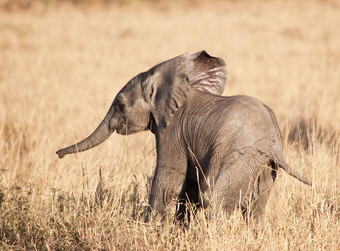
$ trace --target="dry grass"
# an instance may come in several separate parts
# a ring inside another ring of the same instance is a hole
[[[35,8],[25,12],[0,12],[0,19],[0,249],[67,249],[216,250],[263,249],[336,250],[340,248],[340,206],[339,202],[340,164],[340,31],[340,5],[335,1],[247,1],[215,2],[212,6],[203,1],[196,8],[187,4],[168,5],[164,3],[145,6],[136,1],[126,6],[111,5],[107,8],[92,6],[90,8],[62,5],[51,8]],[[296,170],[313,179],[318,189],[311,189],[284,174],[280,174],[271,194],[264,222],[254,231],[242,221],[238,211],[230,218],[209,211],[201,212],[184,230],[170,219],[164,223],[154,222],[143,224],[143,214],[155,162],[155,143],[151,133],[145,132],[127,137],[114,135],[106,142],[93,150],[59,160],[54,152],[59,148],[73,143],[89,134],[101,120],[119,89],[132,77],[159,62],[187,51],[192,53],[202,49],[226,59],[229,74],[225,95],[244,94],[257,97],[273,109],[285,136],[286,159]]]

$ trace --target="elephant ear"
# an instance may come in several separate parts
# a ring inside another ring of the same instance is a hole
[[[150,69],[148,72],[143,73],[142,89],[143,95],[146,101],[151,104],[151,113],[155,121],[158,133],[168,126],[178,108],[185,103],[188,92],[192,88],[208,93],[217,95],[221,95],[224,90],[226,79],[226,69],[224,61],[220,58],[212,57],[205,50],[191,55],[184,54],[159,64]],[[152,127],[152,132],[156,129]]]
[[[220,95],[223,93],[225,87],[227,76],[226,66],[224,60],[221,58],[211,56],[204,50],[191,55],[191,59],[193,63],[193,67],[192,71],[189,76],[190,86],[203,92],[206,92],[211,94]]]
[[[178,108],[182,106],[186,100],[186,98],[190,88],[190,84],[188,74],[192,69],[192,65],[189,54],[184,54],[157,65],[144,74],[147,74],[142,84],[142,90],[144,97],[151,105],[151,113],[158,129],[152,128],[152,131],[157,130],[157,132],[163,131],[169,124]]]

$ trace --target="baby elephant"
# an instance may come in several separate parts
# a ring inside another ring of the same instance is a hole
[[[76,144],[56,152],[61,159],[67,154],[88,150],[100,144],[115,131],[120,134],[126,135],[149,129],[156,136],[157,154],[157,164],[153,179],[149,201],[150,208],[158,213],[164,214],[173,200],[182,201],[177,214],[178,219],[183,219],[186,211],[186,203],[190,202],[199,207],[206,207],[209,202],[216,203],[218,208],[223,208],[228,214],[240,206],[245,217],[259,218],[263,215],[270,190],[275,180],[278,168],[282,169],[305,184],[313,184],[288,166],[283,156],[283,140],[273,111],[255,98],[244,96],[235,96],[225,97],[221,96],[226,82],[226,68],[223,59],[210,56],[207,52],[202,51],[191,55],[184,54],[159,64],[131,79],[117,95],[104,119],[90,136]]]

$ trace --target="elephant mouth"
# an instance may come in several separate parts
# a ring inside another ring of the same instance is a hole
[[[127,128],[125,127],[118,127],[120,128],[116,128],[116,132],[121,135],[127,135],[128,133],[127,132]]]
[[[127,126],[126,124],[122,124],[121,126],[115,128],[117,134],[124,135],[134,134],[135,133],[149,129],[147,127],[132,125],[131,124]]]

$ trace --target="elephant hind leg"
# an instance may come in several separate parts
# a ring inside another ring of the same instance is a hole
[[[256,224],[261,220],[264,215],[267,201],[270,193],[270,191],[276,178],[276,168],[274,162],[270,161],[269,163],[263,165],[260,170],[254,181],[253,188],[249,190],[249,192],[244,199],[241,208],[244,217],[246,221],[253,220]]]
[[[190,216],[192,211],[193,215],[201,206],[199,195],[199,189],[197,181],[192,181],[194,180],[187,179],[185,183],[179,198],[179,203],[176,214],[176,218],[181,221],[184,221],[187,216],[188,221],[190,221]]]

